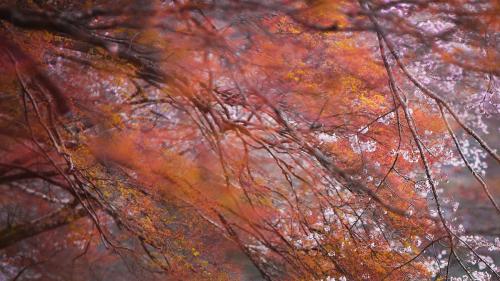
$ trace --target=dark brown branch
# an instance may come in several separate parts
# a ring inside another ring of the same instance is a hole
[[[27,170],[27,171],[14,174],[10,175],[1,176],[0,179],[0,185],[21,180],[39,178],[43,179],[49,177],[49,178],[58,175],[58,173],[54,171],[40,172],[35,172]]]
[[[87,215],[85,208],[79,208],[68,206],[60,209],[48,215],[24,224],[22,224],[0,230],[0,250],[10,246],[20,241],[57,228],[71,223]]]
[[[159,69],[154,63],[154,59],[146,57],[141,53],[136,51],[130,46],[131,42],[121,43],[114,42],[111,38],[107,38],[99,36],[85,28],[84,23],[78,25],[59,14],[51,12],[28,10],[23,10],[5,6],[0,8],[0,20],[7,21],[16,26],[23,28],[34,30],[45,30],[50,32],[57,33],[77,41],[85,42],[95,46],[103,48],[113,55],[126,60],[130,62],[139,68],[139,75],[146,80],[158,83],[164,83],[167,79],[168,75]]]

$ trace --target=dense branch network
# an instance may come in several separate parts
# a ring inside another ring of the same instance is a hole
[[[498,167],[500,158],[488,138],[473,126],[484,125],[480,115],[465,112],[458,101],[471,92],[498,93],[498,66],[491,62],[499,57],[495,44],[500,22],[494,15],[500,7],[493,1],[418,1],[359,1],[156,1],[146,4],[134,1],[46,4],[39,0],[21,5],[0,1],[0,98],[5,101],[0,107],[0,187],[7,194],[0,207],[12,212],[11,202],[28,205],[19,217],[9,215],[1,219],[0,250],[33,257],[28,265],[7,261],[18,269],[15,279],[46,258],[21,246],[28,241],[44,240],[51,232],[84,246],[74,259],[96,252],[100,242],[127,265],[131,259],[154,280],[161,277],[207,279],[245,279],[244,266],[227,260],[228,252],[237,252],[265,280],[286,280],[346,278],[352,280],[448,279],[463,274],[473,280],[500,277],[496,266],[483,250],[500,248],[489,237],[469,236],[456,222],[455,207],[439,183],[450,173],[449,163],[466,166],[480,186],[476,194],[482,193],[499,217],[498,190],[485,178],[481,166],[486,155]],[[444,82],[430,81],[432,76],[452,77]],[[84,225],[80,234],[70,228],[77,223]]]

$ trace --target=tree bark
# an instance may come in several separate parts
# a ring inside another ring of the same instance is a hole
[[[0,230],[0,250],[10,246],[22,240],[35,236],[39,234],[73,222],[87,215],[85,208],[64,207],[48,215],[32,221],[28,223],[18,225]]]

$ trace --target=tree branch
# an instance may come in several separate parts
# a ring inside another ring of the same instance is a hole
[[[48,215],[24,224],[22,224],[0,230],[0,250],[10,246],[20,241],[37,235],[44,232],[52,230],[61,226],[69,224],[87,215],[86,209],[70,206],[66,206]]]

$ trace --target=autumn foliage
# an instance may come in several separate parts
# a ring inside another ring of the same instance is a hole
[[[499,189],[485,174],[487,164],[498,170],[498,128],[487,128],[498,124],[500,4],[495,0],[349,1],[125,1],[0,1],[0,280],[451,280],[496,280],[500,273],[493,259],[500,249],[498,237],[471,235],[462,224],[457,201],[461,200],[448,181],[457,167],[471,179],[468,190],[475,195],[474,204],[488,207],[492,227],[500,226]]]

